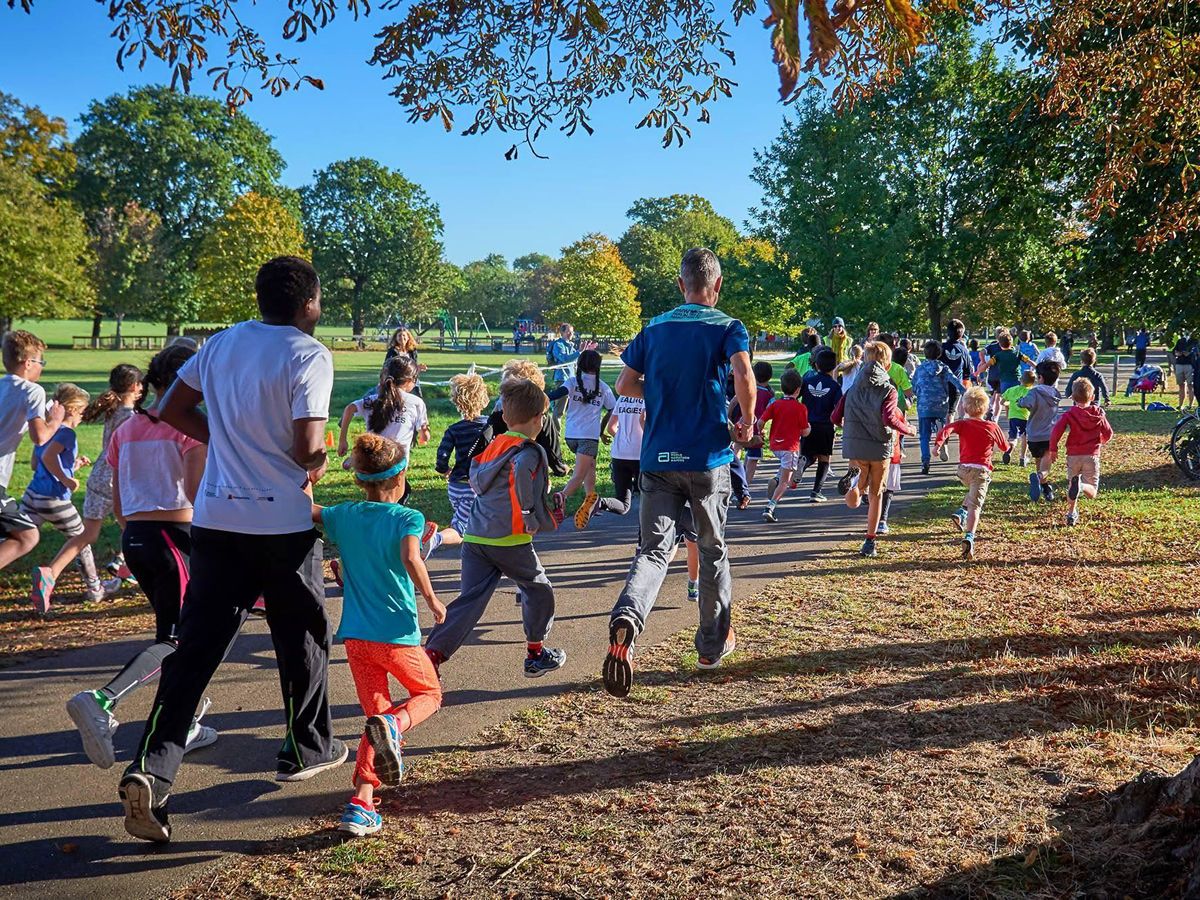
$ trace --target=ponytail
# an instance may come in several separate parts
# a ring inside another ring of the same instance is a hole
[[[396,355],[385,364],[375,400],[371,403],[367,421],[368,430],[377,434],[402,415],[404,410],[404,393],[400,385],[415,381],[417,370],[416,366],[408,356]]]
[[[196,355],[196,348],[181,343],[169,346],[153,357],[142,380],[144,391],[135,404],[135,412],[155,419],[143,407],[146,396],[151,388],[159,398],[164,396],[176,379],[178,372],[186,362]]]
[[[108,388],[87,406],[83,415],[83,422],[93,423],[108,419],[120,404],[121,397],[130,393],[142,382],[144,377],[141,370],[131,364],[119,364],[110,371]],[[134,405],[140,405],[140,398]]]
[[[600,380],[601,356],[596,350],[585,350],[580,354],[576,367],[576,375],[577,389],[583,402],[589,403],[601,394]],[[584,373],[596,375],[596,384],[594,390],[589,390],[584,387],[583,378]]]

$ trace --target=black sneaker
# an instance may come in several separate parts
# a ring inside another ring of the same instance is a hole
[[[1050,502],[1055,499],[1055,493],[1052,485],[1047,482],[1042,485],[1042,493],[1044,501]]]
[[[1005,465],[1009,465],[1011,462],[1011,451],[1005,451],[1002,456],[1002,463]]]
[[[1069,482],[1068,494],[1068,498],[1073,501],[1078,498],[1080,491],[1081,477],[1078,475],[1074,475]]]
[[[277,772],[275,780],[279,782],[297,782],[307,780],[323,772],[341,765],[347,760],[349,752],[347,745],[339,739],[334,738],[331,742],[330,755],[326,760],[305,766],[293,761],[279,761],[277,765]]]
[[[867,538],[864,541],[860,549],[860,555],[867,557],[877,557],[876,539],[872,538]]]
[[[858,473],[857,468],[850,468],[845,475],[840,478],[837,483],[837,490],[839,494],[843,496],[848,493],[854,478]]]
[[[930,464],[926,462],[927,463],[922,463],[921,468],[921,475],[929,475],[930,471]]]
[[[143,773],[127,773],[122,779],[119,786],[119,796],[125,812],[124,828],[132,836],[152,842],[165,843],[170,840],[171,832],[167,808],[168,793],[158,785],[155,776]]]
[[[552,648],[543,648],[537,657],[527,657],[522,665],[525,678],[537,678],[548,673],[562,668],[565,664],[567,658],[564,650]]]
[[[616,616],[609,625],[610,645],[603,663],[602,678],[606,691],[616,697],[626,697],[631,692],[633,676],[631,658],[638,629],[634,621],[624,616]]]

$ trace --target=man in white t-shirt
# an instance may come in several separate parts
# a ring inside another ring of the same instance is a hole
[[[261,266],[255,283],[261,321],[243,322],[213,336],[181,370],[158,416],[185,434],[208,445],[205,475],[194,505],[190,578],[180,621],[179,649],[164,661],[158,691],[137,754],[120,783],[126,830],[135,837],[162,842],[171,838],[165,802],[180,765],[192,717],[209,682],[259,595],[263,596],[280,674],[287,731],[277,757],[277,781],[300,781],[344,762],[348,748],[333,736],[327,688],[330,629],[323,602],[322,544],[312,523],[309,487],[325,473],[324,437],[333,378],[331,353],[311,336],[321,314],[319,278],[310,263],[295,257],[278,257]]]
[[[16,330],[6,334],[3,341],[2,354],[6,374],[0,378],[0,569],[28,553],[38,544],[40,530],[22,509],[17,499],[9,497],[7,491],[13,472],[16,452],[27,430],[34,444],[40,446],[48,442],[58,429],[63,419],[63,408],[57,403],[48,404],[45,390],[37,383],[45,366],[45,343],[28,331]]]

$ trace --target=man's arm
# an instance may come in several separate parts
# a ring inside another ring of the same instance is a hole
[[[754,423],[755,393],[756,389],[749,352],[739,350],[730,357],[734,382],[735,396],[741,408],[742,414],[736,428],[738,440],[745,441],[750,439]]]
[[[619,395],[644,399],[644,389],[643,374],[625,365],[618,377],[616,383],[616,390]]]
[[[187,436],[203,444],[209,444],[210,438],[207,417],[198,407],[203,400],[203,394],[189,385],[181,379],[176,379],[163,401],[157,417]]]
[[[326,418],[304,418],[293,420],[293,441],[290,453],[293,460],[302,468],[310,472],[322,469],[328,461],[324,441]]]

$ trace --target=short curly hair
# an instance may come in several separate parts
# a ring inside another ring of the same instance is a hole
[[[454,375],[450,380],[450,398],[453,404],[464,419],[473,419],[479,417],[489,398],[488,388],[482,377],[474,373]]]
[[[515,358],[504,363],[501,373],[501,383],[514,379],[522,379],[530,381],[544,390],[545,386],[545,377],[541,370],[533,361],[522,358]]]

